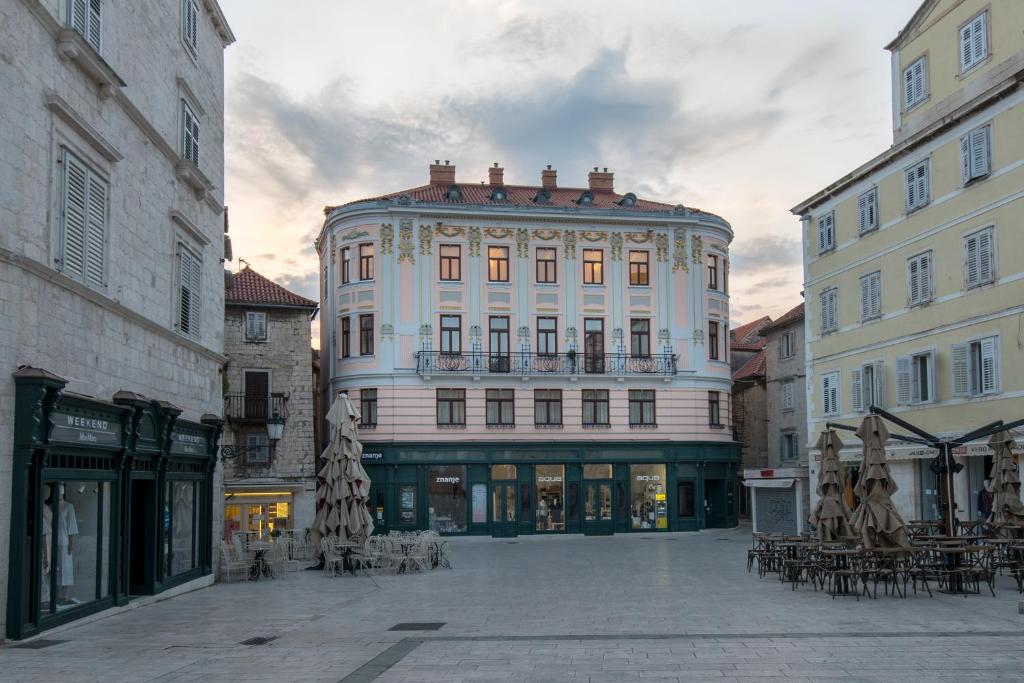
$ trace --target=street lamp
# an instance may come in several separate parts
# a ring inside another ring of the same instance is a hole
[[[268,419],[267,428],[269,441],[273,444],[282,438],[285,421],[285,419],[276,412],[274,412],[271,418]]]
[[[275,411],[271,417],[267,419],[267,435],[269,443],[269,451],[272,452],[277,442],[282,438],[285,422],[285,418]],[[223,445],[221,448],[221,461],[228,461],[239,459],[238,458],[259,452],[262,455],[263,446],[248,448],[236,445]]]

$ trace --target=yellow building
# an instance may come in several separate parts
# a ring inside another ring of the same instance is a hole
[[[936,434],[957,434],[1000,418],[1008,421],[1024,416],[1024,67],[1024,2],[1005,0],[926,0],[887,48],[891,53],[894,143],[887,150],[794,207],[803,228],[809,439],[813,442],[828,420],[855,425],[873,403]],[[934,451],[890,442],[892,469],[900,488],[894,499],[906,518],[938,518],[937,480],[929,467]],[[955,477],[960,519],[978,518],[979,490],[987,473],[991,450],[979,443],[958,450],[964,470]],[[851,433],[842,460],[857,460],[860,442]],[[812,450],[810,466],[813,482],[817,468]]]

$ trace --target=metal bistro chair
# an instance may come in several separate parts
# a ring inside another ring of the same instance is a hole
[[[231,581],[233,576],[237,573],[243,579],[248,578],[249,564],[244,556],[240,557],[235,554],[231,545],[222,540],[220,541],[221,559],[221,570],[227,581]]]
[[[344,572],[344,556],[336,543],[336,539],[330,538],[323,538],[321,541],[321,548],[324,558],[324,563],[323,570],[325,575],[337,576],[339,572]]]

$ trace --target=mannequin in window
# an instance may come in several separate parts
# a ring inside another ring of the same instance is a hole
[[[74,585],[74,562],[75,540],[79,532],[77,525],[76,515],[74,506],[66,500],[66,493],[65,486],[62,482],[60,486],[60,497],[58,501],[57,540],[57,552],[56,565],[60,587],[58,599],[58,605],[68,605],[79,601],[68,597],[68,587]],[[43,517],[48,529],[52,523],[52,511]],[[45,510],[50,511],[52,507],[48,505]]]
[[[43,549],[42,558],[42,570],[41,603],[48,606],[50,599],[50,578],[52,546],[51,538],[52,520],[52,487],[47,483],[44,487],[45,498],[43,509],[41,535]]]

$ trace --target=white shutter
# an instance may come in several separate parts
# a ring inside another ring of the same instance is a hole
[[[973,21],[961,28],[960,35],[960,50],[961,72],[970,67],[973,62],[973,47],[972,43],[973,27]]]
[[[99,288],[105,284],[105,261],[107,194],[107,187],[105,183],[97,178],[94,174],[90,173],[88,177],[88,202],[87,225],[85,248],[85,283]]]
[[[930,168],[927,161],[920,164],[917,168],[917,193],[918,205],[922,206],[928,203],[930,199]]]
[[[199,122],[194,113],[185,100],[182,100],[182,148],[181,153],[183,158],[190,161],[198,167],[199,155]]]
[[[179,330],[183,333],[198,337],[200,324],[201,308],[201,261],[186,248],[182,246],[179,250]]]
[[[864,193],[858,197],[858,231],[863,232],[868,229],[869,224],[867,215],[868,211],[867,207],[868,203],[868,193]]]
[[[935,401],[937,397],[937,387],[935,379],[936,365],[936,353],[930,350],[925,356],[926,361],[927,379],[927,396],[921,396],[919,400],[930,403]]]
[[[918,303],[917,296],[920,288],[919,284],[920,280],[919,263],[917,259],[913,258],[908,261],[908,300],[911,305]]]
[[[985,126],[969,133],[970,147],[970,178],[978,178],[988,175],[990,166],[989,161],[989,127]]]
[[[871,311],[873,316],[881,316],[881,272],[876,272],[871,279],[870,296]]]
[[[861,300],[861,321],[871,318],[871,280],[873,276],[870,275],[860,278]]]
[[[960,140],[961,162],[962,181],[966,184],[971,178],[971,161],[970,134],[963,136]]]
[[[83,37],[87,36],[88,28],[88,0],[70,0],[69,7],[69,16],[68,23],[72,28],[80,33]]]
[[[783,389],[782,403],[784,409],[789,409],[793,408],[794,402],[794,386],[792,382],[785,382],[782,387]]]
[[[975,64],[983,60],[987,55],[987,32],[986,13],[982,12],[972,23],[972,64]]]
[[[914,96],[915,94],[914,81],[914,77],[913,73],[914,69],[914,65],[912,65],[904,70],[904,109],[910,109],[915,102]]]
[[[993,230],[989,228],[977,234],[978,250],[978,283],[985,283],[994,280],[994,249]]]
[[[183,25],[184,39],[187,45],[194,54],[197,48],[198,14],[198,9],[195,0],[184,0],[184,18]]]
[[[863,395],[862,371],[860,368],[852,369],[850,374],[851,382],[850,386],[851,390],[851,409],[855,412],[863,412],[864,408]]]
[[[919,302],[923,302],[930,301],[932,289],[932,273],[930,256],[930,252],[919,256],[920,268],[920,283]]]
[[[965,286],[970,287],[974,286],[980,283],[979,264],[979,241],[981,233],[976,233],[965,238]]]
[[[905,172],[905,180],[906,206],[908,211],[914,209],[917,204],[917,200],[915,176],[915,169],[911,169]]]
[[[63,233],[61,261],[61,271],[66,275],[79,280],[83,279],[86,267],[87,193],[88,172],[86,168],[73,156],[65,152],[64,157]]]
[[[873,364],[873,370],[872,375],[873,383],[872,392],[873,404],[878,407],[884,407],[885,403],[885,366],[884,361],[878,361]],[[869,410],[871,406],[865,400],[865,410]]]
[[[984,394],[995,393],[999,392],[999,369],[998,346],[996,337],[990,337],[981,340],[981,373],[980,371],[981,382],[980,393]]]
[[[896,379],[897,401],[897,405],[905,405],[918,402],[919,384],[916,379],[916,366],[912,362],[911,357],[897,357],[896,362]]]
[[[951,347],[951,374],[952,392],[954,396],[960,397],[970,395],[970,390],[968,348],[967,344],[953,344]]]
[[[86,36],[87,40],[98,53],[101,48],[101,0],[89,0],[88,19],[88,32]]]
[[[834,213],[830,212],[819,217],[818,220],[819,244],[819,252],[824,252],[833,248],[835,239],[834,226]]]

